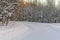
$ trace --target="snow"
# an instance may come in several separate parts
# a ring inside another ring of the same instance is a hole
[[[0,40],[60,40],[60,23],[49,23],[51,24],[47,23],[41,23],[29,22],[25,21],[27,22],[18,22],[20,21],[14,22],[15,21],[12,22],[8,22],[10,23],[6,26],[0,26]]]

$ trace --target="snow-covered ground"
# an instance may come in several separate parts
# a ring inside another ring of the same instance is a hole
[[[42,23],[28,22],[21,22],[17,21],[19,22],[9,22],[8,26],[0,26],[0,40],[60,40],[60,23],[49,23],[51,24],[47,23]]]

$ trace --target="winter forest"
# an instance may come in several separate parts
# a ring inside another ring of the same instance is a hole
[[[10,16],[9,17],[10,21],[24,21],[35,22],[48,23],[60,23],[60,0],[0,0],[0,14],[3,13],[1,14],[6,13]]]

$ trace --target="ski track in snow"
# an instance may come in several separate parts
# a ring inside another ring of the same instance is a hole
[[[0,26],[0,40],[60,40],[60,23],[55,23],[57,24],[53,23],[49,23],[51,24],[47,23],[42,23],[28,22],[22,22],[16,21],[18,22],[12,21],[14,22],[8,22],[10,23],[6,26]]]
[[[2,26],[0,28],[0,40],[17,40],[17,39],[21,40],[24,36],[25,33],[29,33],[27,32],[31,30],[32,29],[28,30],[30,29],[23,24],[24,23],[21,23],[17,22],[19,23],[15,22],[11,22],[7,25],[9,26]],[[11,25],[9,25],[9,24],[10,24]],[[22,35],[23,35],[23,36],[22,37]]]

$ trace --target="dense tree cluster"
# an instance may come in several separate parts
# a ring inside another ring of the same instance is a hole
[[[32,6],[24,7],[26,8],[21,8],[20,13],[21,17],[20,15],[21,19],[22,20],[24,21],[37,22],[50,23],[56,23],[60,22],[60,10],[59,12],[60,9],[55,8],[55,5],[54,7],[50,1],[49,4],[50,5],[45,6],[39,5],[41,6],[37,6],[33,4]]]
[[[3,12],[7,10],[9,15],[9,13],[12,13],[12,17],[11,17],[12,19],[11,20],[15,21],[15,18],[18,21],[42,22],[42,23],[57,23],[57,22],[60,22],[60,8],[57,9],[52,3],[48,1],[48,5],[47,6],[43,6],[43,5],[39,4],[39,6],[36,5],[36,1],[33,4],[31,3],[27,5],[27,4],[24,5],[20,3],[21,4],[19,7],[21,8],[19,10],[17,10],[19,14],[19,16],[18,17],[15,16],[16,14],[14,14],[16,10],[17,7],[16,7],[17,6],[16,4],[18,3],[16,0],[0,0],[0,13]],[[32,4],[30,5],[30,4]],[[24,6],[26,6],[24,7]],[[22,5],[23,5],[23,6]]]
[[[5,12],[9,15],[11,15],[11,19],[13,17],[17,4],[18,4],[16,0],[0,0],[0,14],[3,14]]]

